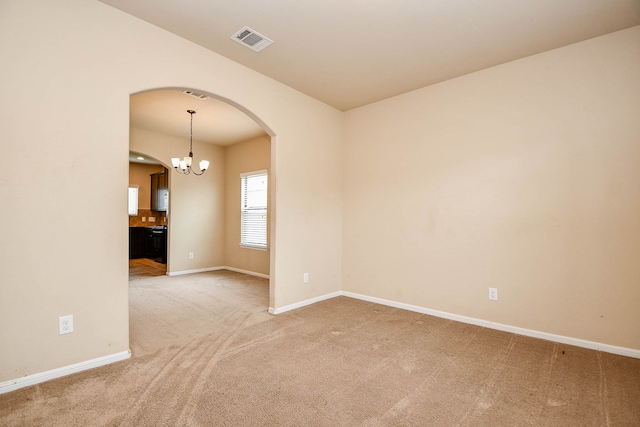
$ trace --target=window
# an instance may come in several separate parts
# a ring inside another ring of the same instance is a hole
[[[267,250],[267,183],[268,179],[266,170],[251,172],[241,174],[241,238],[240,245],[246,247]]]
[[[138,216],[138,186],[130,186],[128,189],[128,212],[129,216]]]

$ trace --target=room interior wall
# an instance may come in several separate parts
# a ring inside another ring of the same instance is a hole
[[[270,267],[270,251],[266,251],[240,247],[240,232],[241,228],[240,219],[241,195],[240,174],[260,170],[269,170],[271,166],[271,145],[270,136],[264,136],[228,146],[224,150],[226,176],[225,181],[226,194],[225,203],[225,228],[224,265],[236,269],[268,276]]]
[[[346,112],[343,237],[343,290],[350,292],[413,305],[467,317],[632,349],[640,349],[640,262],[640,142],[640,27],[617,32],[479,72]],[[498,301],[488,300],[489,287],[498,289]]]
[[[128,350],[127,204],[130,94],[157,88],[190,88],[225,99],[247,112],[274,138],[271,151],[272,220],[270,306],[276,308],[344,290],[518,326],[638,349],[639,257],[639,118],[640,31],[638,27],[496,67],[358,109],[345,114],[183,39],[93,0],[8,0],[0,3],[0,56],[3,60],[0,141],[3,156],[21,161],[7,163],[0,179],[1,210],[0,271],[0,384]],[[58,316],[75,316],[75,333],[58,336]],[[499,301],[487,301],[487,287],[498,287]],[[309,283],[301,283],[304,272],[311,274]],[[190,249],[178,246],[176,258]]]
[[[337,291],[341,288],[342,113],[305,95],[183,39],[101,3],[90,0],[8,0],[0,3],[0,56],[3,61],[0,107],[4,125],[0,127],[0,142],[3,155],[21,162],[8,162],[0,180],[0,197],[5,208],[0,211],[0,261],[0,343],[0,385],[129,351],[128,294],[128,223],[127,206],[130,94],[157,88],[188,88],[219,97],[242,109],[259,123],[277,142],[272,148],[272,182],[277,188],[272,214],[275,236],[271,243],[270,305],[277,307]],[[75,332],[58,335],[58,316],[75,315]],[[171,246],[172,263],[192,248]],[[170,224],[173,233],[190,233],[188,225]],[[171,215],[180,216],[177,197],[173,197]],[[311,272],[312,283],[302,284],[302,272]],[[184,203],[184,210],[198,210],[199,205]],[[171,268],[192,268],[186,263]],[[314,215],[299,216],[309,209]]]

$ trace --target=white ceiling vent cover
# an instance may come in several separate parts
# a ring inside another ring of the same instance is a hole
[[[258,52],[270,45],[273,41],[246,26],[230,37],[235,41]]]
[[[202,100],[208,99],[208,96],[197,92],[186,90],[184,90],[183,93],[187,95],[195,97]]]

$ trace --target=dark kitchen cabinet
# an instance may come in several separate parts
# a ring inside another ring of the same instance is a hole
[[[151,210],[153,211],[166,212],[168,208],[168,175],[165,168],[165,171],[151,174]]]
[[[167,255],[167,231],[166,227],[147,227],[145,230],[146,258],[152,259],[157,262],[166,263]]]
[[[146,257],[146,241],[145,228],[141,227],[129,227],[129,259],[136,259]]]
[[[166,264],[167,260],[167,226],[153,226],[151,227],[129,227],[129,259],[148,258],[158,262]]]

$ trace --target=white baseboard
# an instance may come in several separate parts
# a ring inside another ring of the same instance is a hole
[[[430,309],[418,306],[350,292],[338,291],[275,309],[270,307],[267,312],[276,315],[339,296],[343,296],[420,313],[483,327],[580,347],[640,359],[640,350],[616,346],[522,328]],[[39,373],[0,383],[0,394],[7,393],[18,389],[94,368],[125,360],[131,358],[131,350],[126,351]],[[211,269],[205,269],[201,271],[211,271],[225,269],[233,271],[238,270],[224,267],[218,267]],[[185,271],[178,274],[190,274]],[[247,274],[251,272],[238,271]]]
[[[517,334],[551,341],[605,352],[640,359],[640,350],[616,346],[569,337],[538,331],[493,322],[449,313],[430,309],[422,307],[369,296],[348,292],[340,292],[341,295],[370,302],[443,318],[483,327]]]
[[[131,350],[117,353],[59,368],[39,373],[0,383],[0,394],[7,393],[21,388],[38,384],[47,381],[83,371],[125,360],[131,358]]]
[[[207,268],[190,270],[186,270],[173,272],[167,272],[166,276],[176,276],[190,274],[200,273],[205,272],[216,271],[225,269],[225,267],[209,267]]]
[[[232,267],[224,266],[219,266],[217,267],[210,267],[201,269],[187,270],[180,271],[167,273],[168,276],[177,276],[182,275],[199,273],[206,272],[223,270],[227,270],[240,273],[254,276],[269,279],[270,276],[264,274],[236,268]]]
[[[267,279],[270,279],[270,276],[265,274],[250,271],[236,268],[227,266],[225,266],[221,268],[231,271],[240,273],[254,276]]]
[[[605,352],[640,359],[640,350],[595,342],[518,327],[460,315],[444,312],[423,307],[355,293],[342,291],[338,291],[275,309],[271,307],[267,311],[272,314],[279,314],[325,300],[339,296],[343,296],[411,311],[474,325],[536,338]]]
[[[281,307],[276,309],[269,306],[268,312],[271,314],[279,314],[299,308],[313,304],[318,302],[332,298],[343,295],[341,291],[339,291],[332,293],[313,298],[296,303]]]

